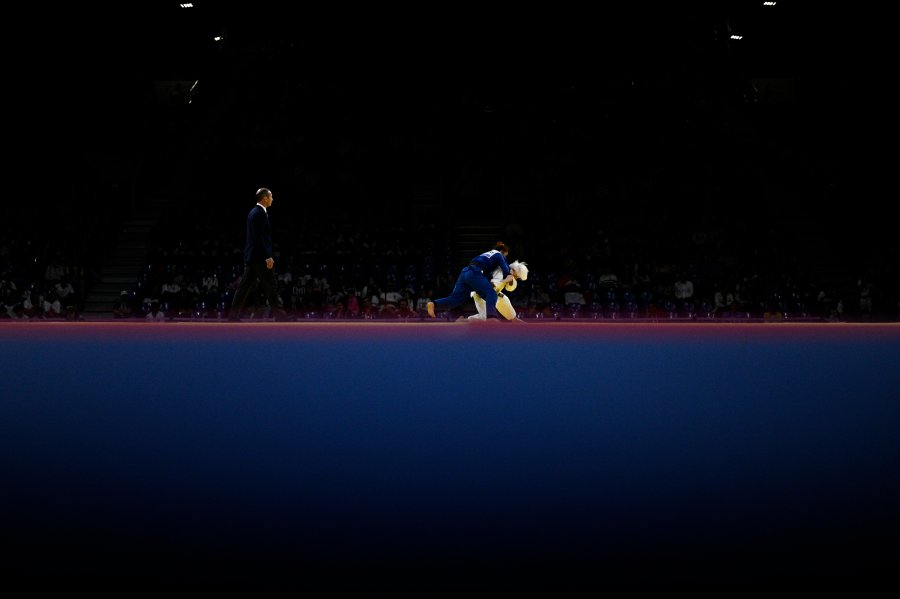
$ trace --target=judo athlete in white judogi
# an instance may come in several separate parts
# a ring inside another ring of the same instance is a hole
[[[515,320],[516,312],[509,299],[502,291],[514,291],[519,280],[523,281],[527,280],[528,273],[527,264],[523,262],[515,261],[509,264],[510,273],[515,277],[511,282],[506,282],[501,269],[495,269],[492,275],[491,282],[497,294],[496,311],[508,320]],[[473,290],[470,295],[475,300],[477,314],[471,315],[467,319],[480,320],[486,320],[486,302]]]

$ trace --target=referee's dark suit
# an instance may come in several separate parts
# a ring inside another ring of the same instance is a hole
[[[277,284],[273,270],[274,264],[271,228],[266,210],[272,204],[273,198],[272,191],[262,187],[256,194],[257,204],[249,213],[247,219],[244,255],[245,266],[240,284],[234,296],[228,320],[239,320],[241,311],[249,293],[258,280],[262,286],[263,291],[276,319],[284,319],[286,315],[281,297],[277,294]]]

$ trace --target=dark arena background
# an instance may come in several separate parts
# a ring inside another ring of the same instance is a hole
[[[877,87],[885,79],[854,9],[743,1],[666,8],[501,10],[368,8],[357,12],[165,2],[54,10],[11,32],[8,171],[12,174],[0,218],[0,543],[0,576],[9,589],[134,592],[191,590],[384,593],[589,593],[646,587],[751,586],[762,589],[896,589],[900,555],[900,276],[896,220],[885,215],[876,179],[884,167],[869,136],[887,130]],[[530,272],[508,295],[517,318],[500,322],[472,320],[474,301],[428,318],[428,301],[449,295],[462,268],[500,240]],[[284,317],[256,289],[240,312],[230,309],[242,277],[246,219],[260,187],[272,189],[273,270]]]

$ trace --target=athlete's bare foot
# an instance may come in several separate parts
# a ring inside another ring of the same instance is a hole
[[[436,317],[434,309],[434,303],[429,301],[426,305],[427,312],[429,317],[431,318],[435,318]]]

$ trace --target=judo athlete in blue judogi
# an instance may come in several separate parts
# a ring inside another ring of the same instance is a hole
[[[486,301],[486,319],[499,319],[498,312],[496,308],[497,295],[491,280],[492,273],[499,268],[504,277],[503,283],[510,283],[515,280],[507,262],[508,248],[503,242],[498,242],[493,249],[476,256],[467,266],[463,268],[450,295],[427,303],[426,307],[429,317],[434,318],[436,309],[443,311],[452,309],[460,305],[469,299],[473,290]]]

